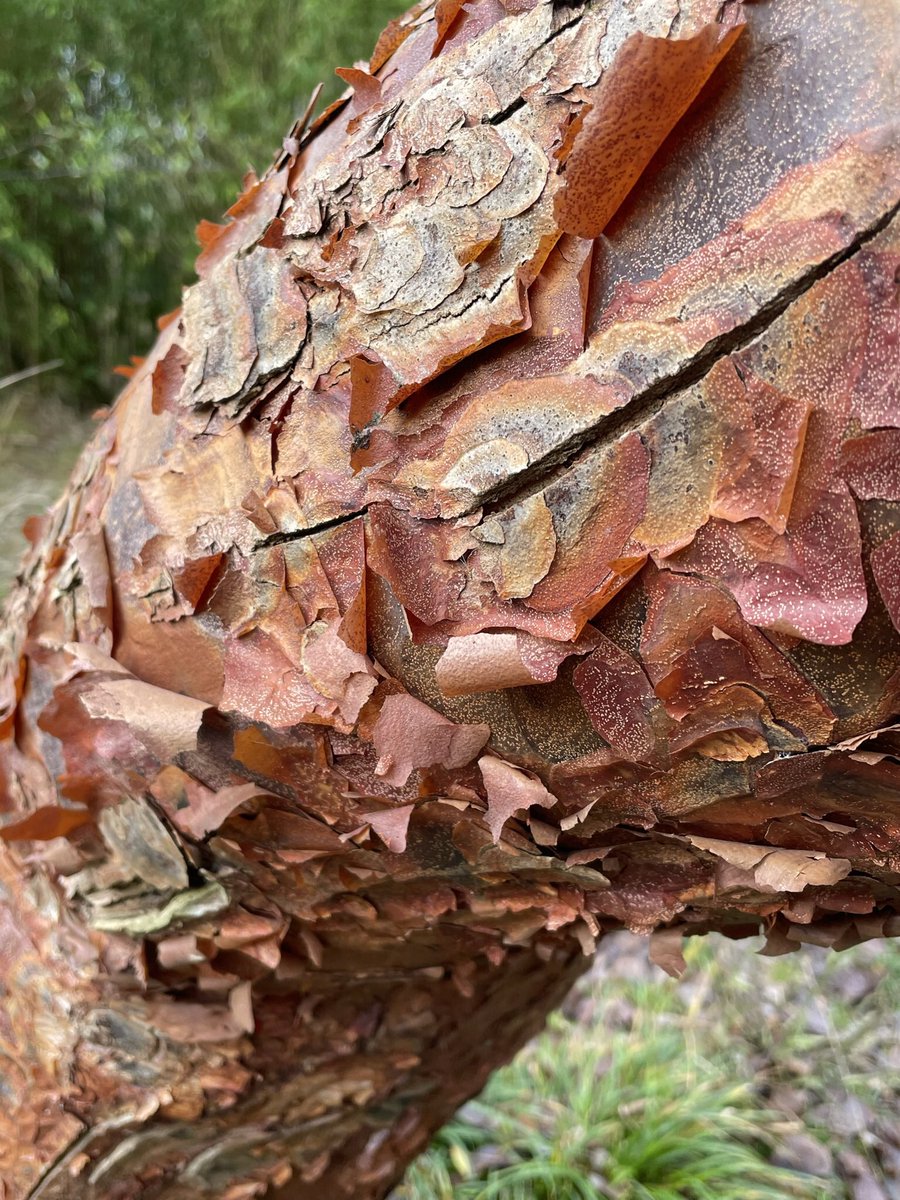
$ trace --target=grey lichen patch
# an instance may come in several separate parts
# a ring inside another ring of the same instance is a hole
[[[195,920],[213,915],[229,905],[228,893],[222,885],[208,876],[202,885],[191,887],[187,863],[173,836],[148,802],[128,796],[117,806],[104,809],[97,820],[108,852],[106,858],[67,878],[64,885],[71,896],[81,896],[88,906],[88,922],[94,929],[138,937],[162,931],[177,922]]]
[[[123,933],[135,937],[161,932],[177,922],[191,921],[211,916],[225,909],[229,903],[228,893],[222,885],[214,880],[201,887],[194,888],[175,894],[159,908],[148,907],[150,896],[134,897],[127,901],[109,906],[90,918],[90,925],[99,931]]]
[[[104,809],[99,818],[101,832],[109,848],[111,857],[130,878],[140,879],[157,891],[186,888],[188,884],[187,866],[184,857],[163,823],[148,804],[129,797],[113,808]]]

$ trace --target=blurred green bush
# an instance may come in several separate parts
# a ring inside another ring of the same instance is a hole
[[[56,378],[71,401],[96,402],[116,388],[110,368],[147,349],[153,337],[153,318],[179,304],[181,284],[191,281],[195,225],[200,218],[217,219],[236,195],[240,178],[250,165],[262,172],[316,83],[325,81],[324,102],[343,88],[332,68],[367,57],[383,24],[404,7],[403,0],[89,0],[4,0],[0,61],[0,376],[55,358],[64,360]]]

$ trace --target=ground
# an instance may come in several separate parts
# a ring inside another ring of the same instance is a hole
[[[695,941],[687,950],[688,970],[681,981],[670,980],[648,962],[644,940],[625,933],[608,938],[592,968],[544,1033],[493,1079],[483,1097],[465,1107],[394,1195],[397,1200],[755,1200],[797,1197],[806,1200],[877,1200],[900,1197],[900,955],[893,944],[868,944],[837,955],[812,947],[778,960],[758,956],[762,941],[734,944],[717,935]]]

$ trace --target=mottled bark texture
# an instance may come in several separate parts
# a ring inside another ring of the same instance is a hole
[[[438,0],[390,26],[369,66],[344,72],[353,96],[290,137],[263,180],[249,179],[225,226],[202,225],[198,277],[87,449],[60,504],[30,530],[33,547],[8,606],[2,703],[0,869],[0,1194],[7,1200],[382,1197],[435,1127],[540,1025],[608,928],[654,932],[650,953],[674,969],[685,932],[767,933],[773,954],[808,941],[840,947],[900,929],[900,742],[891,727],[900,681],[900,458],[896,97],[897,9],[889,0],[536,3],[531,0]]]

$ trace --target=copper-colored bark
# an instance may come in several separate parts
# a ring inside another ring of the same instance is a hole
[[[900,930],[900,776],[895,715],[900,669],[900,413],[897,382],[900,181],[894,132],[895,7],[887,0],[565,4],[440,0],[391,26],[367,71],[346,71],[354,98],[292,138],[262,182],[250,181],[224,227],[202,226],[198,278],[83,456],[65,498],[31,530],[33,549],[8,606],[0,720],[0,1195],[6,1200],[187,1200],[188,1196],[381,1197],[438,1124],[540,1025],[607,928],[658,931],[651,952],[675,966],[682,932],[767,930],[775,954],[806,940],[839,946]]]

